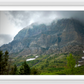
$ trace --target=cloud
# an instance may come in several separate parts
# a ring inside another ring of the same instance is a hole
[[[25,27],[29,25],[31,24],[29,23],[33,23],[36,22],[40,24],[43,23],[48,24],[49,23],[56,18],[60,17],[56,15],[55,12],[51,11],[8,11],[10,12],[6,12],[9,16],[10,18],[11,16],[11,21],[15,23],[18,27]]]
[[[83,24],[84,22],[84,11],[61,11],[57,12],[59,16],[61,16],[63,18],[72,18],[80,20]]]
[[[16,26],[14,22],[11,21],[11,17],[13,15],[10,15],[10,16],[5,14],[6,11],[0,11],[0,34],[8,34],[12,35],[13,38],[18,32],[19,31],[21,30]]]
[[[0,46],[4,44],[6,44],[12,41],[12,37],[10,35],[4,34],[0,34]]]
[[[18,27],[25,27],[31,24],[32,23],[36,22],[40,24],[43,23],[48,24],[55,19],[67,18],[71,18],[72,17],[78,19],[83,22],[84,22],[84,17],[83,19],[84,11],[8,11],[7,14],[11,17],[11,21],[15,23]]]

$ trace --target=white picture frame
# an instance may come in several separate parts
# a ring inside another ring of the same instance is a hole
[[[43,1],[41,0],[39,3],[38,0],[34,0],[36,1],[32,0],[31,2],[28,0],[29,1],[25,0],[19,0],[17,3],[17,0],[13,0],[14,2],[9,1],[11,0],[3,0],[3,2],[0,0],[0,11],[13,10],[17,10],[15,9],[20,10],[73,10],[73,11],[75,10],[84,11],[84,1],[82,0],[75,0],[73,3],[73,0],[69,1],[71,2],[64,0],[64,3],[63,0],[60,0],[59,2],[56,0],[57,1],[53,0],[47,0],[46,2],[43,0]],[[32,76],[13,76],[7,75],[9,76],[5,75],[1,75],[0,78],[0,83],[4,83],[8,82],[9,84],[15,82],[13,83],[17,83],[18,84],[20,81],[20,84],[23,84],[25,80],[25,84],[30,83],[38,83],[36,84],[42,83],[40,84],[44,83],[51,84],[51,83],[55,84],[56,83],[60,84],[64,84],[65,81],[65,84],[67,83],[71,83],[69,84],[73,83],[74,80],[74,83],[79,84],[80,81],[81,83],[82,84],[84,83],[84,76],[82,75],[76,75],[72,76],[74,75],[69,76],[68,74],[68,76],[60,75],[61,76],[57,75],[58,76],[53,75],[49,75],[45,76],[47,75],[37,76],[39,75],[35,76],[30,75]]]

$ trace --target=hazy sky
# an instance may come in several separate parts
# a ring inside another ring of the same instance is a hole
[[[7,43],[11,42],[16,34],[23,28],[27,26],[32,24],[32,23],[36,22],[40,24],[43,23],[48,24],[55,19],[58,20],[56,19],[67,18],[72,18],[70,17],[78,19],[82,22],[84,23],[84,11],[0,11],[0,46]]]

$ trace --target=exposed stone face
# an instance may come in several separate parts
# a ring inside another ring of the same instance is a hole
[[[36,54],[44,54],[57,53],[72,52],[72,51],[75,52],[75,51],[84,49],[83,42],[84,44],[84,25],[78,21],[74,19],[62,19],[57,21],[54,21],[49,25],[48,26],[44,24],[39,24],[41,25],[35,24],[33,24],[29,27],[27,27],[23,29],[15,36],[13,41],[11,43],[4,45],[1,47],[0,48],[0,49],[4,51],[7,50],[10,52],[8,53],[18,53],[18,55]],[[80,47],[78,46],[83,45]]]

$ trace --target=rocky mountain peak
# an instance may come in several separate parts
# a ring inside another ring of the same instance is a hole
[[[48,25],[44,24],[36,24],[34,23],[29,26],[28,26],[24,28],[15,36],[13,41],[10,43],[6,45],[3,45],[0,49],[6,51],[4,50],[8,50],[10,54],[11,53],[18,53],[18,55],[22,55],[25,54],[23,55],[32,54],[45,54],[56,53],[60,53],[69,52],[82,50],[84,47],[83,48],[84,39],[83,41],[84,37],[84,25],[82,23],[75,19],[61,19],[57,21],[55,20]],[[82,45],[82,47],[78,47],[81,45]]]

